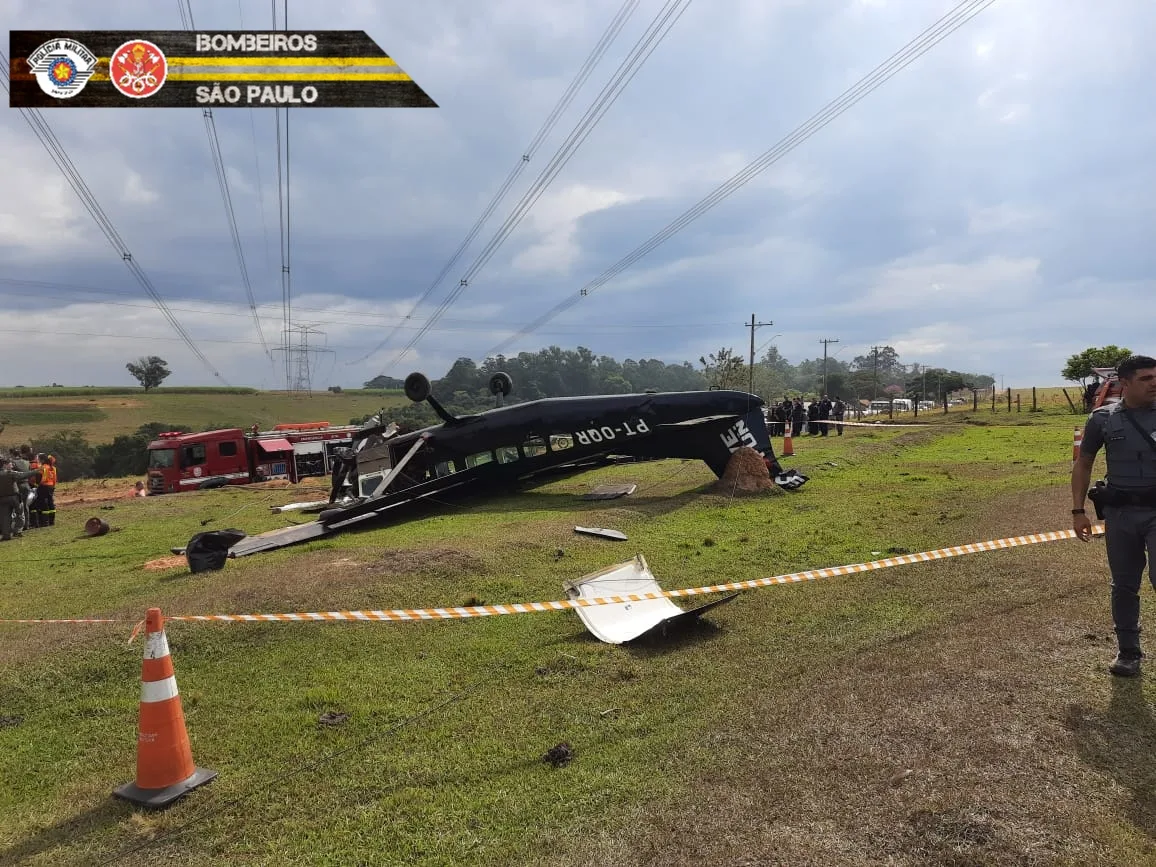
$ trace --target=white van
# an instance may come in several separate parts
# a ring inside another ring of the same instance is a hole
[[[886,399],[874,400],[870,403],[869,414],[875,414],[895,412],[909,412],[913,410],[913,401],[905,398],[896,398],[894,399]]]

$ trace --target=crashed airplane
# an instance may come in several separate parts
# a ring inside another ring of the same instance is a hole
[[[616,457],[650,459],[672,458],[701,459],[721,478],[732,453],[746,445],[761,454],[775,483],[794,491],[808,478],[777,463],[767,434],[761,398],[741,391],[726,390],[551,398],[503,406],[473,415],[453,416],[433,396],[428,378],[415,372],[405,380],[405,394],[411,401],[428,403],[443,423],[404,435],[375,417],[353,435],[356,469],[353,475],[356,496],[321,512],[317,520],[243,538],[228,548],[228,556],[235,558],[307,541],[371,522],[402,515],[408,507],[444,497],[497,494],[530,480],[582,471],[607,464]],[[500,372],[491,378],[490,389],[500,403],[513,390],[510,376]]]

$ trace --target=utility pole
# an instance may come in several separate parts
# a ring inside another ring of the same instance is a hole
[[[872,346],[873,360],[873,400],[877,398],[878,384],[878,362],[879,346]]]
[[[838,343],[839,339],[831,339],[825,338],[819,340],[824,345],[823,368],[823,376],[822,393],[827,394],[827,369],[828,345],[832,343]]]
[[[752,314],[751,322],[744,326],[751,329],[750,338],[749,371],[749,393],[754,393],[753,383],[754,375],[755,334],[757,327],[773,325],[773,321],[763,322],[756,322],[756,314]]]

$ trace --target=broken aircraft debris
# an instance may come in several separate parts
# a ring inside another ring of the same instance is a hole
[[[663,630],[699,617],[707,611],[736,597],[736,592],[689,610],[683,610],[666,597],[619,603],[607,603],[575,608],[576,612],[590,632],[604,643],[620,644],[634,640],[657,630]],[[615,565],[563,585],[569,599],[597,599],[633,594],[658,594],[663,592],[642,554],[638,554],[633,560]]]
[[[620,541],[625,541],[628,537],[623,533],[617,530],[604,528],[594,528],[575,526],[574,531],[581,534],[595,536]]]
[[[791,491],[800,488],[808,479],[794,470],[784,470],[774,455],[763,418],[763,400],[755,395],[733,390],[720,390],[539,399],[464,416],[453,416],[432,395],[428,378],[415,372],[405,380],[405,393],[413,402],[428,402],[443,423],[403,435],[377,416],[353,434],[354,467],[349,477],[357,497],[322,511],[316,521],[290,526],[242,539],[228,550],[233,558],[288,546],[382,519],[395,517],[420,504],[457,496],[497,494],[551,475],[575,473],[605,465],[618,458],[660,459],[665,458],[701,459],[721,478],[732,453],[745,446],[755,449],[766,463],[776,484]],[[506,374],[496,374],[490,381],[491,392],[501,400],[513,387]]]

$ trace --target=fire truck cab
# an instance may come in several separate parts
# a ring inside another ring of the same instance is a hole
[[[1122,390],[1116,368],[1092,368],[1099,381],[1099,386],[1094,391],[1090,406],[1085,408],[1090,411],[1105,405],[1110,405],[1119,401],[1122,396]]]
[[[332,468],[333,453],[338,448],[351,446],[356,426],[331,427],[327,422],[280,424],[270,431],[260,432],[255,425],[249,432],[236,428],[196,433],[166,432],[149,444],[148,489],[150,494],[171,493],[210,487],[283,479],[296,483],[305,478],[329,475]]]

